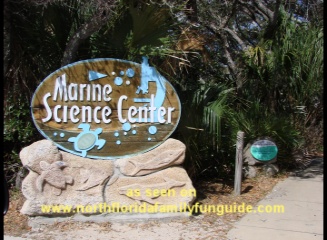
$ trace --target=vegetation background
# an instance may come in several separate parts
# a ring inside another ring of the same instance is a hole
[[[148,56],[150,63],[173,84],[179,95],[182,103],[182,117],[177,129],[172,137],[181,140],[188,148],[184,166],[193,180],[219,178],[232,178],[234,171],[236,132],[240,130],[245,132],[245,145],[258,138],[267,136],[273,139],[279,148],[278,163],[280,168],[289,169],[305,163],[305,154],[323,151],[323,0],[252,0],[248,1],[238,0],[225,1],[221,0],[67,0],[4,0],[4,138],[3,147],[5,177],[10,184],[19,186],[19,181],[25,173],[18,156],[21,149],[42,138],[33,124],[29,106],[33,93],[43,79],[62,66],[81,60],[95,58],[111,58],[124,59],[140,63],[143,56]]]

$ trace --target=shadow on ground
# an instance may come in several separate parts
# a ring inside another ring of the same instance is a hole
[[[291,176],[294,176],[302,178],[313,178],[318,175],[322,175],[323,173],[323,158],[318,158],[314,159],[309,163],[305,169],[296,170],[291,173]]]

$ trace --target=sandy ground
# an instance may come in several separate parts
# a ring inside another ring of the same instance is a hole
[[[185,240],[183,239],[196,240],[205,239],[207,240],[226,239],[226,235],[231,226],[231,222],[226,222],[214,215],[200,215],[175,219],[131,221],[125,222],[96,223],[90,222],[83,223],[79,222],[73,222],[67,221],[53,224],[53,225],[36,226],[29,232],[21,236],[30,239],[61,239],[65,240],[74,239],[87,239],[100,240],[109,239],[130,240],[128,239],[139,240],[149,239],[158,240]]]
[[[21,193],[17,191],[16,196],[11,196],[11,203],[9,211],[4,218],[4,229],[5,239],[17,239],[7,237],[11,236],[29,239],[55,240],[58,239],[76,239],[80,240],[85,239],[100,240],[109,239],[126,240],[131,239],[135,240],[142,239],[159,240],[163,239],[168,240],[215,240],[220,239],[225,240],[228,232],[232,227],[234,223],[242,217],[245,213],[240,213],[226,214],[219,216],[215,213],[204,213],[190,216],[186,213],[182,216],[175,217],[171,218],[149,219],[145,217],[141,220],[132,219],[103,221],[75,221],[70,218],[66,218],[62,221],[55,221],[49,222],[48,219],[34,219],[20,214],[21,207],[25,200]],[[275,178],[269,178],[262,176],[252,179],[245,180],[242,184],[242,194],[239,196],[233,196],[233,185],[213,181],[207,182],[202,182],[196,186],[198,195],[196,201],[203,205],[240,204],[244,203],[254,205],[270,192],[276,183],[284,179],[287,175],[281,175]]]

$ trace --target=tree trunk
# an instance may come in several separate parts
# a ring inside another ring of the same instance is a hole
[[[114,0],[111,0],[106,2],[107,1],[100,2],[100,6],[97,8],[96,13],[92,16],[90,20],[81,26],[73,35],[66,46],[61,63],[61,66],[64,66],[70,63],[75,59],[78,49],[82,42],[93,34],[101,29],[101,27],[105,25],[111,17],[115,15],[113,11],[117,4]]]

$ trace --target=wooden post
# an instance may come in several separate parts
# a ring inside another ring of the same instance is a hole
[[[235,168],[234,188],[234,194],[236,195],[240,195],[241,193],[242,172],[243,162],[243,154],[244,136],[244,132],[240,131],[238,131],[237,136],[236,149]]]

